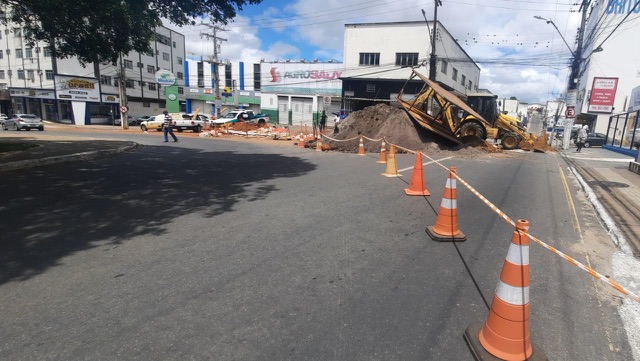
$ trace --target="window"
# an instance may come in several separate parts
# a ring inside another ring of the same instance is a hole
[[[458,70],[455,68],[453,68],[452,77],[453,80],[456,81],[457,81],[458,75]]]
[[[184,88],[182,87],[178,87],[178,94],[184,94]]]
[[[359,56],[359,65],[379,65],[380,57],[380,53],[360,53]]]
[[[18,78],[19,79],[24,80],[25,78],[24,70],[18,70],[17,74]]]
[[[169,37],[165,36],[161,34],[156,33],[156,41],[162,44],[166,45],[170,45],[170,41]]]
[[[376,88],[375,84],[366,84],[366,92],[373,93],[371,92],[375,92]]]
[[[154,91],[156,90],[156,84],[154,83],[148,83],[148,89]]]
[[[182,57],[177,57],[177,63],[178,65],[182,65],[183,64],[183,60]]]
[[[126,60],[125,58],[124,63],[124,67],[128,69],[133,69],[133,62],[130,60]]]
[[[52,56],[52,52],[50,48],[49,47],[45,47],[43,51],[44,56],[46,57],[50,57]]]
[[[33,58],[33,52],[32,48],[25,48],[25,57],[28,58]]]
[[[470,79],[468,82],[468,89],[470,89],[471,91],[472,87],[472,82]]]
[[[34,80],[35,78],[34,70],[28,70],[27,73],[27,78],[30,80]]]
[[[182,72],[177,72],[177,79],[178,79],[182,80],[184,77]]]
[[[47,80],[53,80],[54,78],[54,74],[53,70],[46,70],[45,72],[45,76]]]
[[[170,55],[168,53],[164,52],[163,51],[162,56],[164,61],[169,61],[170,59]]]
[[[112,77],[110,76],[102,75],[101,74],[100,79],[101,84],[106,85],[111,85],[112,83]]]
[[[155,73],[155,67],[152,65],[147,65],[147,72],[153,74]]]
[[[0,79],[5,79],[5,72],[4,70],[0,70]]]
[[[21,48],[17,49],[16,50],[16,58],[23,58],[23,52]]]
[[[135,88],[134,83],[135,82],[131,79],[126,79],[126,80],[125,84],[126,88],[133,88],[131,89]]]
[[[254,82],[254,90],[260,90],[261,88],[261,77],[260,79],[261,71],[261,67],[259,63],[255,63],[253,66]]]
[[[463,75],[461,77],[461,84],[464,86],[462,87],[466,86],[466,77],[467,76]]]
[[[3,59],[4,55],[4,54],[3,50],[0,50],[0,59]]]
[[[176,43],[174,40],[172,46],[173,44],[173,48],[176,48]]]
[[[442,60],[441,67],[441,71],[443,74],[447,74],[448,62],[444,60]]]
[[[396,61],[395,65],[398,66],[414,66],[418,64],[418,53],[396,53]]]

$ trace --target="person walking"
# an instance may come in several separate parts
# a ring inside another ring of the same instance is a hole
[[[173,132],[172,127],[173,120],[171,116],[166,109],[163,111],[164,117],[164,123],[163,128],[164,138],[164,142],[168,142],[168,134],[170,134],[174,140],[174,142],[178,142],[178,139]]]
[[[576,141],[577,148],[576,152],[580,152],[584,145],[588,135],[587,134],[588,127],[589,126],[585,125],[583,127],[579,129],[577,136],[577,143]]]
[[[325,110],[323,110],[321,115],[320,122],[320,132],[323,133],[324,133],[326,126],[327,116]]]

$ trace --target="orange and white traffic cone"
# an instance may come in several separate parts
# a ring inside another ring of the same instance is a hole
[[[386,148],[386,144],[384,139],[383,138],[381,145],[380,155],[379,158],[376,162],[377,163],[387,163]]]
[[[316,151],[322,151],[322,135],[319,134],[317,137],[316,146]]]
[[[300,136],[301,140],[298,142],[298,146],[301,148],[304,148],[305,146],[305,136],[303,135]]]
[[[357,155],[362,156],[366,155],[364,145],[363,139],[363,135],[360,135],[359,146],[358,150]]]
[[[416,158],[412,175],[412,177],[409,188],[403,189],[407,195],[416,195],[429,196],[430,192],[427,190],[423,172],[422,156],[421,152],[416,152]]]
[[[398,173],[397,169],[397,165],[395,155],[395,145],[391,144],[387,162],[386,165],[386,169],[385,173],[382,173],[383,176],[388,177],[401,177],[402,175]]]
[[[485,323],[481,330],[479,324],[469,326],[464,334],[464,338],[476,360],[547,360],[543,352],[530,342],[530,321],[529,290],[530,282],[529,259],[529,238],[528,234],[529,222],[525,220],[518,220],[512,238],[509,250],[500,275],[500,280],[495,291],[489,314]],[[480,356],[489,353],[484,357]]]
[[[466,241],[466,236],[458,229],[457,208],[457,198],[456,175],[455,177],[456,168],[452,166],[449,173],[441,203],[435,225],[427,227],[426,231],[431,237],[435,241],[443,242],[448,241]]]

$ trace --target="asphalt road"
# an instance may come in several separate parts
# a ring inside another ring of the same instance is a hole
[[[484,322],[514,230],[459,183],[458,188],[459,225],[469,240],[458,244],[432,242],[424,228],[434,224],[447,175],[445,170],[432,164],[424,165],[430,198],[403,195],[412,171],[397,179],[381,177],[385,165],[375,164],[376,156],[318,152],[278,143],[243,142],[182,137],[179,143],[162,143],[158,134],[118,135],[114,138],[140,141],[144,146],[134,152],[88,162],[63,164],[4,173],[0,189],[3,199],[0,211],[3,226],[0,248],[0,360],[473,360],[461,336],[470,323]],[[459,175],[511,217],[530,220],[532,234],[580,260],[606,272],[612,247],[571,177],[563,171],[559,155],[511,152],[508,156],[455,157],[442,162],[457,167]],[[531,245],[531,339],[553,360],[629,360],[633,358],[616,307],[619,299],[581,270],[536,245]],[[398,168],[412,167],[414,157],[398,154]]]

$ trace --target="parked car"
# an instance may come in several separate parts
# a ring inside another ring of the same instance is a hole
[[[602,146],[606,144],[607,143],[607,139],[606,134],[600,133],[592,133],[588,134],[586,141],[585,139],[584,147],[587,148],[594,146]]]
[[[0,113],[0,121],[6,120],[8,117],[6,114]]]
[[[12,129],[17,131],[23,129],[27,130],[36,129],[40,131],[44,131],[44,124],[42,120],[39,116],[32,114],[13,114],[1,123],[4,130]]]
[[[145,131],[154,129],[158,131],[161,131],[163,127],[164,121],[164,116],[165,115],[162,114],[154,116],[148,120],[144,121],[141,122],[140,126],[141,130]]]
[[[130,115],[127,116],[128,121],[128,125],[136,125],[136,118]],[[121,117],[119,116],[114,119],[114,124],[117,125],[121,125]]]

